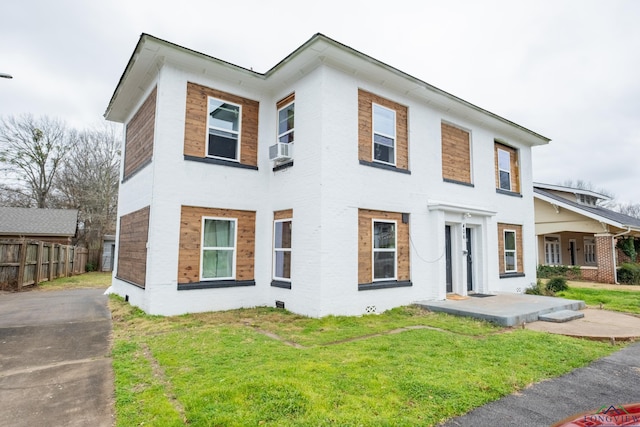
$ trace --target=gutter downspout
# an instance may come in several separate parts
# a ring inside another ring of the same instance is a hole
[[[615,245],[612,245],[612,254],[614,262],[614,266],[615,284],[619,284],[617,276],[617,261],[616,254]],[[612,236],[612,243],[617,238],[624,235],[631,233],[631,227],[627,225],[627,230],[625,231]]]

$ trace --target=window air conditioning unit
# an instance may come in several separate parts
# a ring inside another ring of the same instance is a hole
[[[279,142],[269,147],[269,159],[273,161],[279,161],[292,159],[293,155],[293,145],[289,143],[283,143]]]

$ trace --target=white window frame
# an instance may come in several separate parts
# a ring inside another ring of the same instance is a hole
[[[295,100],[294,100],[290,102],[279,108],[278,107],[277,114],[277,127],[276,129],[278,134],[277,137],[277,142],[281,143],[280,138],[294,132],[295,128]],[[280,112],[285,109],[292,105],[294,105],[294,124],[292,128],[282,133],[279,132],[280,124]],[[294,135],[294,140],[290,142],[282,142],[284,143],[288,143],[293,144],[295,141],[295,137]]]
[[[212,217],[203,215],[201,225],[201,234],[200,265],[200,281],[212,281],[231,280],[235,280],[236,276],[237,246],[238,242],[237,234],[238,232],[238,222],[237,218]],[[207,278],[203,277],[204,263],[204,250],[232,250],[232,275],[229,277],[223,277]],[[233,248],[229,247],[205,247],[205,222],[208,220],[232,222],[234,223],[234,244]]]
[[[206,152],[206,157],[211,158],[235,162],[240,162],[241,154],[242,115],[242,105],[222,99],[210,96],[207,97],[207,129],[205,142]],[[210,103],[212,100],[221,102],[238,107],[238,130],[236,131],[226,129],[213,126],[210,125]],[[213,129],[232,134],[237,134],[236,158],[235,159],[213,155],[209,154],[209,137],[210,129]]]
[[[372,264],[372,282],[387,281],[397,280],[398,274],[397,275],[398,263],[398,229],[396,220],[382,219],[372,219],[372,253],[371,258]],[[375,253],[389,253],[394,252],[394,277],[375,278]],[[375,224],[378,223],[394,224],[394,248],[375,248]]]
[[[397,163],[397,134],[396,136],[397,128],[397,111],[374,102],[373,101],[372,106],[372,162],[375,162],[388,165],[395,166]],[[376,107],[383,108],[381,109],[387,110],[393,113],[393,126],[394,134],[392,135],[381,133],[375,131],[375,111]],[[375,148],[377,144],[375,141],[375,135],[377,134],[393,140],[393,162],[388,162],[381,160],[375,159]]]
[[[273,245],[272,243],[273,251],[272,274],[272,279],[280,281],[291,282],[291,277],[288,278],[284,277],[280,277],[276,275],[276,259],[277,261],[276,252],[287,252],[292,254],[292,248],[276,248],[276,224],[278,223],[291,222],[291,234],[293,231],[293,218],[285,218],[283,219],[274,220],[273,231]],[[292,233],[292,238],[294,237]]]
[[[512,182],[511,159],[511,152],[502,149],[498,147],[497,149],[498,155],[497,154],[498,170],[498,184],[500,189],[507,191],[512,191]],[[509,169],[504,169],[500,167],[500,154],[501,152],[506,154],[508,157]],[[501,179],[500,172],[504,172],[508,173],[509,179],[509,188],[503,188]]]
[[[543,240],[544,242],[544,247],[545,265],[562,265],[562,250],[561,237],[558,235],[545,235]],[[557,263],[549,258],[550,253],[547,247],[552,245],[557,246],[555,253],[557,256]],[[556,241],[547,241],[548,238],[553,238],[558,240]]]
[[[595,238],[591,237],[584,237],[584,260],[585,264],[593,265],[597,265],[596,248]],[[591,260],[588,259],[591,258]]]
[[[517,231],[513,229],[505,229],[503,232],[503,237],[504,259],[504,263],[505,273],[513,273],[518,271],[517,258]],[[514,237],[514,249],[507,249],[506,246],[507,239],[506,237],[507,233],[513,233]],[[507,267],[507,253],[513,253],[514,264],[514,268],[510,270]]]

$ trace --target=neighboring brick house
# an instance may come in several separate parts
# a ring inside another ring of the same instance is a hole
[[[71,209],[45,209],[10,207],[0,207],[0,239],[18,239],[23,238],[66,245],[72,245],[72,238],[76,236],[77,227],[78,211]]]
[[[549,139],[469,103],[318,33],[266,73],[258,73],[159,39],[143,33],[106,110],[106,119],[125,124],[124,158],[118,208],[117,256],[112,290],[149,313],[164,315],[255,306],[280,306],[310,316],[378,312],[420,300],[445,299],[449,293],[521,292],[536,280],[536,268],[531,159],[531,147],[548,143]]]
[[[640,220],[611,210],[603,206],[611,198],[596,192],[556,185],[534,183],[534,198],[536,231],[538,250],[538,265],[556,265],[579,266],[583,279],[606,283],[616,283],[616,271],[618,263],[618,252],[616,248],[617,238],[628,237],[640,238]]]

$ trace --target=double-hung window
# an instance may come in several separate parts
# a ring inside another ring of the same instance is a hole
[[[230,280],[235,279],[236,241],[237,223],[237,219],[213,218],[207,218],[203,218],[202,233],[201,276],[201,280]]]
[[[278,110],[278,142],[285,143],[294,143],[294,119],[295,103],[291,102]]]
[[[498,161],[499,183],[500,189],[508,191],[511,191],[511,156],[509,152],[498,148]]]
[[[397,251],[396,247],[397,235],[396,221],[385,221],[373,220],[373,281],[388,280],[396,280],[397,276]]]
[[[285,219],[283,220],[276,220],[274,223],[274,237],[273,276],[274,280],[291,281],[291,259],[292,253],[291,248],[292,226],[292,219]]]
[[[505,272],[508,273],[517,272],[517,261],[516,230],[504,230],[504,260]]]
[[[396,112],[377,104],[373,103],[373,160],[379,162],[392,165],[396,165]]]
[[[209,99],[207,156],[226,160],[239,161],[241,116],[241,106],[211,97]]]

